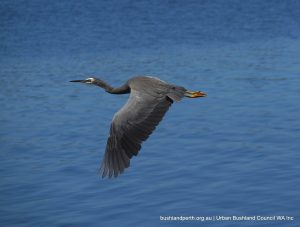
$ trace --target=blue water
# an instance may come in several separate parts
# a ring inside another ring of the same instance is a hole
[[[153,1],[95,1],[0,0],[0,133],[0,226],[7,226],[239,226],[300,226],[300,120],[300,2],[295,0],[277,1],[181,1],[177,0]],[[128,96],[114,96],[106,93],[99,88],[69,83],[70,79],[79,79],[94,75],[116,86],[120,85],[132,76],[141,74],[157,76],[164,80],[194,90],[203,90],[209,95],[205,99],[187,99],[174,104],[152,136],[145,142],[139,156],[132,159],[131,166],[118,179],[102,180],[96,173],[103,155],[111,119],[114,113],[126,102]],[[294,217],[295,221],[216,221],[203,223],[195,221],[160,221],[160,216],[249,216],[258,215],[262,216],[285,215]]]

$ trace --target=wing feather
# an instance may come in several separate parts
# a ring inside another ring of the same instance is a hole
[[[110,179],[112,176],[116,177],[124,171],[124,169],[129,167],[131,157],[138,155],[142,142],[146,140],[155,129],[173,102],[166,94],[157,96],[144,92],[140,92],[132,89],[128,101],[115,115],[112,122],[104,156],[101,166],[99,170],[103,177],[108,176]]]

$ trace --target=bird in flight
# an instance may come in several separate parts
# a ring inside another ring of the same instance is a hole
[[[111,94],[125,94],[130,93],[128,101],[113,117],[107,142],[105,152],[99,171],[103,178],[106,177],[116,177],[124,171],[124,169],[129,167],[131,158],[137,155],[141,147],[142,142],[145,141],[154,130],[170,107],[174,101],[178,102],[184,97],[192,98],[205,97],[205,93],[201,91],[189,91],[183,87],[170,84],[155,77],[145,76],[138,76],[130,79],[123,85],[115,88],[100,79],[93,77],[82,80],[75,80],[69,81],[99,86],[107,92]]]

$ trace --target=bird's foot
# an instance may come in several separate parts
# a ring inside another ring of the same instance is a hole
[[[187,90],[185,93],[185,96],[191,98],[205,97],[207,96],[206,93],[205,93],[201,91],[191,91]]]

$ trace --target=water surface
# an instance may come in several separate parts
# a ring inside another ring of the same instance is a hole
[[[93,1],[15,1],[1,0],[0,5],[0,87],[1,122],[0,133],[1,150],[0,155],[0,225],[5,226],[170,226],[194,225],[229,226],[235,225],[252,226],[299,226],[300,198],[299,140],[300,92],[300,35],[299,23],[300,5],[298,1]],[[155,132],[144,144],[139,156],[132,159],[131,166],[120,178],[102,181],[96,173],[104,151],[111,119],[114,113],[126,102],[128,96],[112,96],[98,88],[68,83],[72,79],[81,79],[94,74],[117,87],[132,76],[141,74],[157,76],[164,80],[194,90],[203,90],[209,94],[206,99],[187,99],[173,105]],[[286,222],[166,222],[160,221],[159,216],[205,216],[222,215],[226,216],[281,215],[295,216],[296,221]]]

